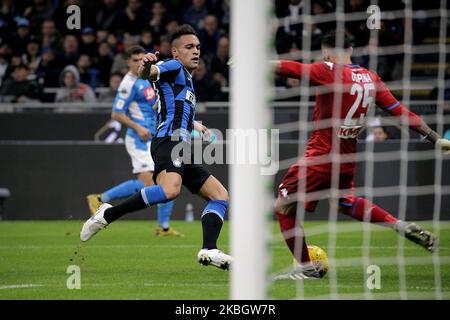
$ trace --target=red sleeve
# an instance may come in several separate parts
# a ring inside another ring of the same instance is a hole
[[[404,119],[408,119],[406,124],[412,128],[416,128],[422,124],[422,119],[416,114],[412,112],[408,109],[395,98],[387,87],[378,75],[376,73],[376,87],[377,85],[376,102],[377,106],[395,116],[401,121],[404,121]]]
[[[318,62],[311,64],[305,64],[297,62],[285,60],[280,60],[280,70],[277,74],[285,77],[301,79],[301,78],[308,77],[311,84],[318,85],[322,85],[326,84],[333,83],[334,77],[333,64],[324,62]]]

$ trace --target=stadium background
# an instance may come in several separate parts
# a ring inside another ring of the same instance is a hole
[[[204,65],[194,76],[198,105],[198,118],[211,128],[217,128],[223,132],[228,126],[229,71],[226,63],[229,57],[229,44],[228,39],[230,18],[229,1],[142,1],[136,0],[120,1],[110,0],[84,1],[80,0],[58,1],[35,0],[25,1],[1,0],[0,20],[0,188],[8,188],[12,196],[5,201],[1,215],[2,219],[83,219],[89,214],[84,195],[101,191],[131,177],[131,165],[123,144],[102,142],[109,131],[99,134],[99,130],[108,122],[114,91],[110,86],[125,69],[123,50],[131,44],[140,44],[150,51],[160,51],[163,57],[169,57],[168,34],[178,24],[189,23],[196,27],[201,39]],[[414,54],[410,78],[418,83],[411,91],[411,109],[421,115],[432,115],[436,113],[438,54]],[[377,71],[393,90],[398,99],[402,99],[403,53],[395,55],[379,55]],[[275,45],[278,54],[294,54],[301,50],[301,24],[291,23],[276,30]],[[413,20],[414,45],[437,44],[439,40],[439,18],[430,18],[424,13],[422,18]],[[388,19],[382,20],[378,47],[403,44],[404,19]],[[427,220],[432,218],[434,195],[408,197],[407,220]],[[434,160],[411,162],[408,169],[408,185],[415,186],[433,183]],[[276,99],[274,103],[275,124],[298,120],[299,96]],[[398,186],[399,161],[375,164],[374,186]],[[346,30],[353,36],[355,48],[371,48],[365,20],[346,22]],[[64,67],[71,64],[77,66],[82,84],[69,94],[61,88],[60,75]],[[280,160],[294,158],[297,154],[298,134],[292,132],[281,134]],[[185,191],[175,206],[174,219],[184,219],[184,209],[188,201],[194,204],[195,214],[198,219],[203,204]],[[389,140],[376,143],[375,151],[398,150],[400,133],[396,126],[388,127]],[[67,6],[74,4],[81,7],[81,30],[70,30],[66,28]],[[301,7],[294,13],[289,5],[302,1],[275,1],[275,15],[289,20],[301,15]],[[322,34],[335,27],[333,22],[315,25],[312,36],[312,49],[319,49]],[[312,1],[313,14],[335,12],[333,1]],[[450,113],[450,66],[447,54],[444,115]],[[398,196],[375,199],[378,204],[392,212],[397,212]],[[369,1],[346,1],[345,12],[365,12]],[[413,1],[413,9],[418,11],[439,8],[440,1]],[[281,97],[285,88],[297,88],[300,82],[289,80],[274,79]],[[210,170],[228,185],[228,169],[226,165],[213,165]],[[382,11],[403,9],[404,3],[399,0],[379,3]],[[441,219],[450,219],[450,196],[443,196]],[[411,134],[410,149],[415,150],[432,147]],[[128,219],[156,218],[155,208],[136,214],[129,215]],[[327,219],[327,206],[324,202],[315,215],[308,219]],[[359,163],[357,182],[362,185],[364,165]],[[369,59],[363,56],[353,61],[367,67]],[[275,176],[274,185],[280,182],[283,170]],[[442,172],[449,172],[449,161],[445,160]],[[95,91],[95,99],[86,94],[89,90]],[[444,124],[444,133],[450,129],[449,124]],[[450,181],[442,181],[443,185],[450,186]]]

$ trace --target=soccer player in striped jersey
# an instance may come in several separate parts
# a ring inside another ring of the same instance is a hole
[[[364,119],[369,107],[375,105],[408,124],[411,129],[418,132],[446,153],[450,153],[450,141],[443,139],[418,116],[401,104],[391,93],[376,73],[351,63],[352,48],[346,35],[342,49],[336,45],[336,32],[330,32],[325,35],[322,42],[322,53],[325,61],[308,64],[282,60],[273,62],[273,68],[277,74],[286,77],[301,79],[306,78],[310,85],[317,86],[316,100],[313,119],[313,130],[307,144],[304,156],[295,164],[291,166],[279,186],[276,204],[276,214],[287,245],[298,263],[298,267],[286,274],[279,275],[276,279],[293,279],[316,278],[321,276],[310,262],[305,236],[294,232],[296,226],[298,194],[304,195],[306,200],[301,203],[306,213],[315,211],[319,198],[328,194],[332,184],[333,170],[340,170],[335,176],[338,180],[337,185],[339,192],[339,212],[361,221],[368,221],[389,227],[429,251],[435,251],[438,245],[436,236],[416,224],[399,220],[383,209],[364,198],[353,194],[357,137],[364,126]],[[332,154],[340,160],[333,164]]]
[[[174,199],[180,194],[182,184],[193,193],[199,195],[208,202],[202,214],[203,244],[197,255],[198,262],[205,265],[211,265],[224,269],[229,269],[232,258],[217,248],[217,242],[228,206],[228,193],[224,186],[200,164],[195,164],[193,157],[195,152],[190,152],[192,158],[186,160],[184,153],[182,158],[172,156],[173,151],[180,146],[191,149],[190,139],[192,128],[208,137],[210,133],[207,128],[195,120],[195,108],[196,102],[191,73],[198,67],[200,53],[200,42],[194,29],[188,25],[182,25],[172,34],[172,51],[173,59],[157,63],[158,59],[157,54],[150,53],[144,56],[139,72],[141,79],[153,81],[159,100],[156,132],[151,145],[151,153],[155,163],[155,170],[152,177],[156,185],[146,187],[124,202],[114,207],[108,204],[103,204],[94,216],[84,224],[80,234],[80,240],[86,241],[109,224],[127,213],[139,210],[154,204],[163,203]]]
[[[100,194],[91,194],[87,196],[88,204],[92,215],[94,215],[102,203],[118,199],[126,198],[133,195],[144,187],[154,184],[152,178],[154,167],[154,163],[150,151],[151,140],[156,131],[156,112],[154,107],[157,103],[157,97],[152,85],[149,81],[138,78],[138,70],[141,60],[145,53],[145,49],[140,46],[131,46],[127,51],[127,63],[130,71],[125,75],[120,84],[114,102],[112,112],[112,119],[118,121],[128,127],[125,139],[125,143],[126,149],[131,159],[133,168],[133,174],[137,175],[136,179],[130,179]],[[171,215],[173,210],[173,200],[166,203],[158,204],[158,227],[156,230],[156,236],[184,236],[181,233],[171,228],[169,224]]]

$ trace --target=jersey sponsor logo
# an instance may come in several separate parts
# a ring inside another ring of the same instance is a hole
[[[339,128],[337,136],[340,138],[345,139],[355,139],[359,134],[362,129],[362,126],[346,126],[344,125]]]
[[[150,86],[146,88],[145,88],[143,92],[145,97],[148,101],[150,101],[155,98],[156,95],[155,92],[151,86]]]
[[[194,93],[188,90],[187,89],[185,99],[194,105],[196,104],[196,98]]]
[[[116,104],[116,108],[118,109],[122,109],[124,107],[125,101],[121,99],[119,99]]]

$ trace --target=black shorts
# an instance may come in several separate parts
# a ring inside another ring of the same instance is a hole
[[[159,173],[165,170],[168,172],[177,172],[182,178],[182,184],[190,191],[195,194],[198,193],[201,188],[211,174],[200,164],[194,164],[193,157],[193,152],[187,155],[180,155],[191,159],[190,163],[184,163],[183,159],[178,158],[172,159],[171,154],[174,147],[181,143],[186,147],[184,150],[192,150],[191,145],[185,142],[171,141],[171,137],[155,138],[152,139],[151,146],[151,153],[155,166],[153,177],[154,182],[156,183],[156,179]]]

